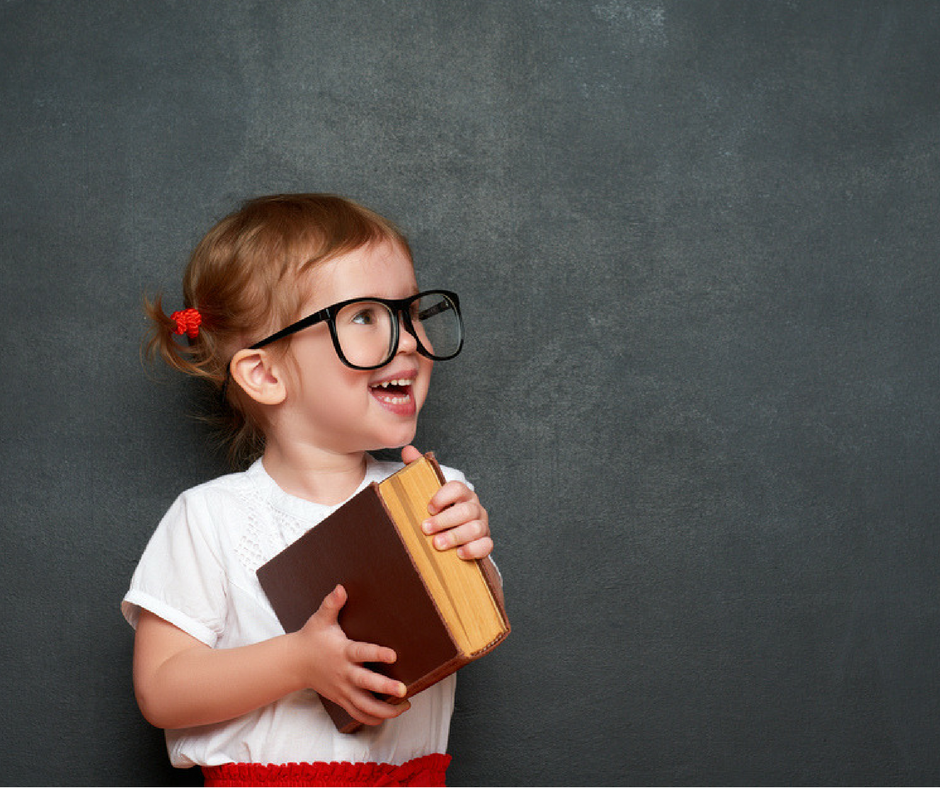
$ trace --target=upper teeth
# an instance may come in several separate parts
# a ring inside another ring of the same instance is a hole
[[[376,387],[387,388],[390,386],[404,387],[409,385],[410,381],[406,379],[400,379],[398,380],[392,380],[383,382],[375,385]]]

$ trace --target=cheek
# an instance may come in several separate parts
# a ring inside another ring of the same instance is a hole
[[[429,359],[423,359],[419,371],[419,376],[415,384],[414,393],[416,404],[419,410],[423,405],[427,398],[433,366],[433,361]]]
[[[341,403],[349,399],[357,388],[361,388],[363,373],[346,367],[338,358],[333,350],[331,344],[326,347],[303,348],[305,352],[294,354],[291,376],[294,389],[301,398],[312,398],[320,402]]]

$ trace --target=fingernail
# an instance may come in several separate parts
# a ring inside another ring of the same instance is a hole
[[[431,520],[427,520],[422,523],[422,529],[425,534],[431,534],[433,526],[430,521]]]
[[[435,538],[434,542],[436,547],[439,549],[445,549],[448,545],[448,541],[446,537],[442,534]]]

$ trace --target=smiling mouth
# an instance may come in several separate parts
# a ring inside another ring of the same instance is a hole
[[[386,403],[393,405],[397,405],[406,404],[412,401],[412,385],[413,381],[409,379],[393,379],[376,384],[370,387],[373,394],[376,398]]]

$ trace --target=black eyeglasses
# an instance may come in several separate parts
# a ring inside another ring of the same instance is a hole
[[[461,350],[463,342],[463,329],[458,296],[448,290],[431,290],[402,299],[360,298],[339,302],[305,317],[252,345],[249,349],[258,349],[320,322],[327,322],[335,350],[341,361],[350,368],[361,370],[377,369],[389,363],[398,351],[401,324],[416,341],[418,352],[429,359],[445,360],[455,357]]]

